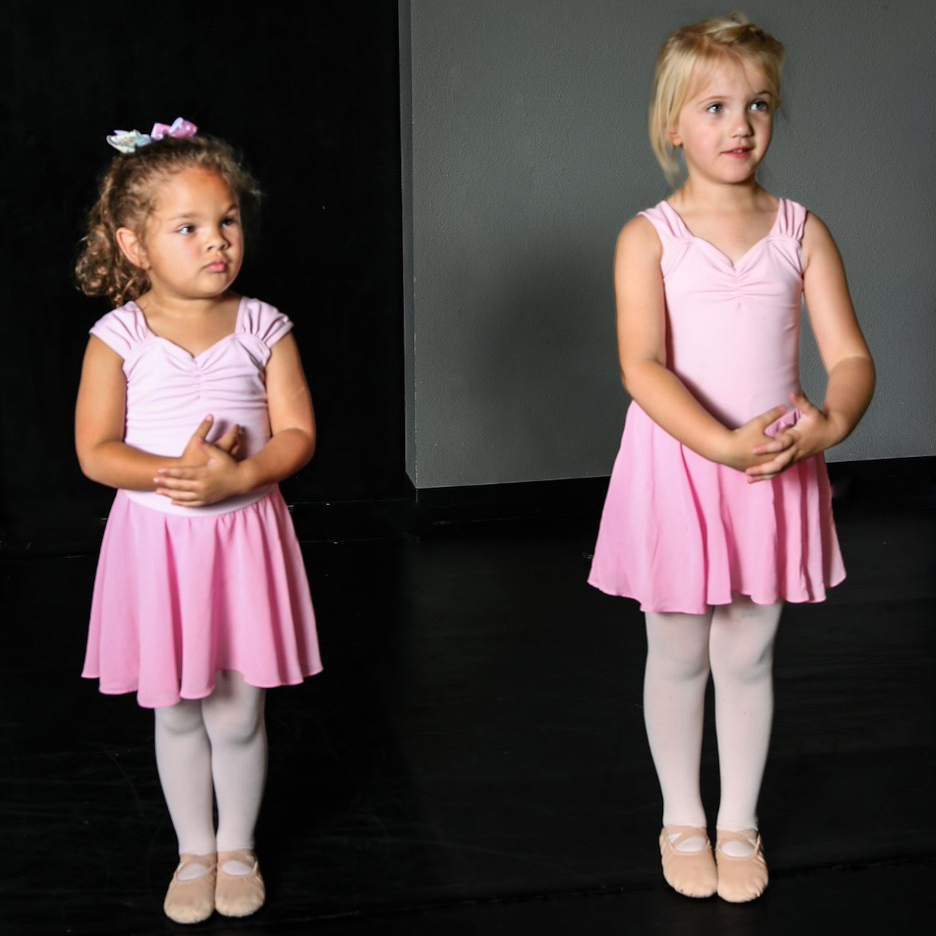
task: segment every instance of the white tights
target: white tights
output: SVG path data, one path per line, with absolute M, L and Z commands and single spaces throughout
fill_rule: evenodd
M 155 748 L 160 781 L 178 840 L 179 852 L 199 855 L 254 847 L 254 832 L 266 778 L 267 744 L 264 716 L 265 690 L 247 684 L 238 673 L 219 671 L 213 695 L 201 700 L 182 700 L 173 706 L 155 709 Z M 218 827 L 215 833 L 212 808 L 212 790 L 217 801 Z
M 756 605 L 748 598 L 738 595 L 732 604 L 710 608 L 706 614 L 647 613 L 648 654 L 644 690 L 644 711 L 649 742 L 664 800 L 663 825 L 707 826 L 701 798 L 699 780 L 705 692 L 710 671 L 714 682 L 721 793 L 716 828 L 738 831 L 757 827 L 756 807 L 767 754 L 773 712 L 772 651 L 783 603 Z M 686 841 L 690 849 L 697 843 Z

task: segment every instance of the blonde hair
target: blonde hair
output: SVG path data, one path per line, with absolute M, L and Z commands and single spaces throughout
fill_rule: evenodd
M 145 271 L 131 263 L 120 250 L 116 236 L 117 228 L 128 227 L 141 234 L 147 218 L 153 209 L 158 185 L 174 174 L 188 168 L 201 168 L 216 172 L 227 184 L 239 206 L 247 199 L 259 200 L 260 192 L 257 183 L 240 162 L 234 151 L 227 143 L 209 136 L 200 135 L 188 138 L 166 137 L 130 152 L 117 155 L 100 180 L 99 197 L 89 213 L 87 234 L 83 237 L 75 269 L 78 286 L 88 296 L 106 296 L 117 306 L 138 297 L 149 288 L 149 281 Z
M 670 130 L 689 96 L 700 67 L 709 66 L 725 59 L 752 64 L 764 73 L 773 96 L 773 110 L 779 107 L 782 66 L 784 46 L 767 32 L 749 21 L 743 14 L 735 13 L 725 17 L 715 17 L 677 29 L 665 41 L 657 57 L 655 78 L 649 113 L 649 134 L 652 148 L 669 182 L 674 184 L 681 170 L 677 150 L 670 137 Z

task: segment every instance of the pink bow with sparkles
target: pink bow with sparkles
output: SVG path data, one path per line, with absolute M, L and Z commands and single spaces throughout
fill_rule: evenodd
M 197 126 L 181 117 L 177 117 L 171 125 L 160 123 L 155 123 L 149 136 L 154 140 L 160 140 L 166 135 L 178 138 L 186 138 L 195 135 L 197 131 Z

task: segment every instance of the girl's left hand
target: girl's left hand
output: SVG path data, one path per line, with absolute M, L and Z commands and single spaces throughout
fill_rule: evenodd
M 767 462 L 745 469 L 750 483 L 772 479 L 791 466 L 820 453 L 835 443 L 837 439 L 832 422 L 824 412 L 810 402 L 804 394 L 790 394 L 790 400 L 799 409 L 801 416 L 795 424 L 777 433 L 771 442 L 754 447 L 754 454 L 775 454 L 774 458 Z
M 236 441 L 230 452 L 216 445 L 203 440 L 197 443 L 207 458 L 202 466 L 161 468 L 154 479 L 156 493 L 170 498 L 173 504 L 191 507 L 205 506 L 243 492 L 245 488 L 239 463 L 236 458 Z

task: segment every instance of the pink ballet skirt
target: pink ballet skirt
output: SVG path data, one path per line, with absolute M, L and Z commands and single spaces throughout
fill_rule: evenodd
M 831 510 L 831 489 L 822 455 L 797 463 L 771 480 L 751 484 L 744 473 L 710 461 L 678 442 L 632 402 L 604 506 L 589 582 L 605 593 L 636 598 L 644 611 L 702 614 L 710 606 L 731 603 L 739 593 L 760 604 L 822 601 L 827 590 L 845 577 Z M 663 246 L 662 270 L 666 300 L 668 365 L 704 405 L 727 426 L 735 427 L 781 403 L 789 403 L 789 392 L 799 390 L 798 362 L 802 288 L 802 233 L 807 209 L 782 199 L 772 231 L 734 263 L 709 242 L 693 236 L 667 201 L 643 213 L 655 226 Z M 792 409 L 766 430 L 771 435 L 797 421 L 800 412 Z
M 218 670 L 237 671 L 249 684 L 263 688 L 297 683 L 321 670 L 312 605 L 302 559 L 289 514 L 277 487 L 260 500 L 240 509 L 211 516 L 184 517 L 140 506 L 119 490 L 109 516 L 102 544 L 92 604 L 89 635 L 83 677 L 100 678 L 100 691 L 111 695 L 136 691 L 140 706 L 154 708 L 211 695 Z
M 139 705 L 153 709 L 212 694 L 217 671 L 236 671 L 257 688 L 294 684 L 322 670 L 309 587 L 291 518 L 277 486 L 201 508 L 180 507 L 155 492 L 118 491 L 108 519 L 97 567 L 83 677 L 98 678 L 101 693 L 136 692 Z M 234 332 L 197 356 L 150 332 L 143 313 L 133 302 L 102 317 L 91 332 L 121 355 L 127 382 L 127 441 L 146 451 L 173 457 L 179 454 L 207 412 L 216 417 L 209 440 L 218 437 L 233 421 L 243 426 L 242 441 L 247 457 L 260 449 L 269 438 L 264 371 L 273 345 L 293 327 L 286 317 L 264 302 L 243 298 Z

